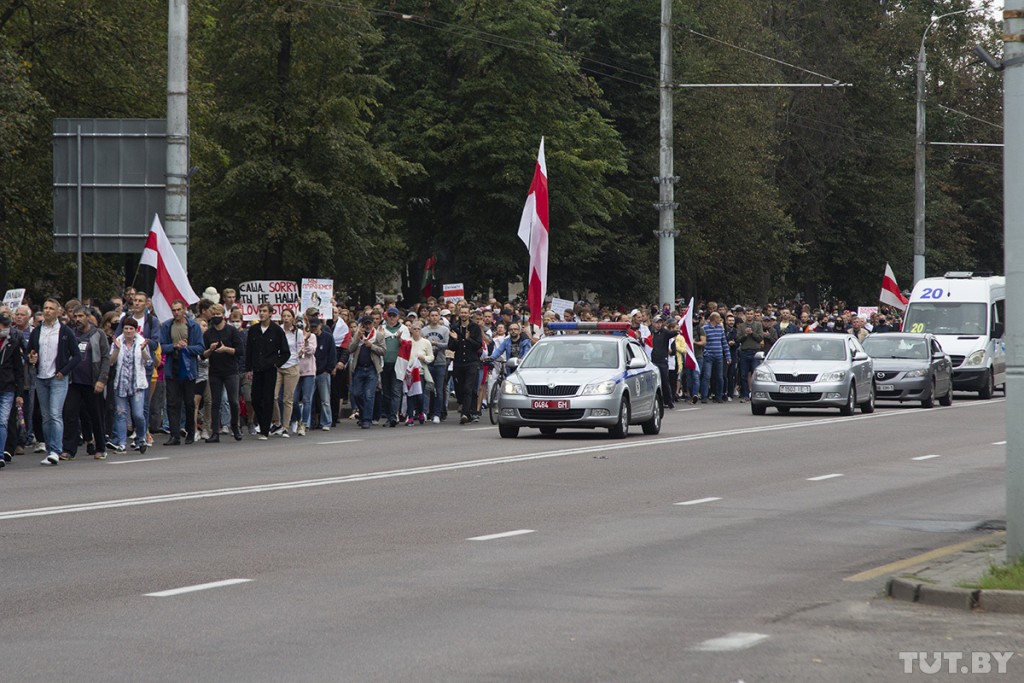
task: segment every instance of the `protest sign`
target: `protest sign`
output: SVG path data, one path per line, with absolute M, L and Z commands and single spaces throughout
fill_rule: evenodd
M 878 306 L 869 307 L 865 307 L 861 306 L 863 307 L 858 307 L 857 316 L 865 320 L 870 320 L 871 314 L 878 312 Z
M 333 279 L 318 279 L 306 278 L 301 281 L 301 311 L 304 312 L 311 307 L 319 309 L 319 318 L 326 320 L 333 319 L 333 308 L 331 302 L 333 294 Z
M 288 308 L 298 313 L 300 301 L 298 284 L 292 281 L 262 280 L 242 282 L 237 289 L 237 302 L 241 308 L 244 320 L 258 320 L 258 305 L 265 303 L 270 304 L 273 316 L 278 319 L 282 311 Z
M 10 309 L 12 311 L 22 304 L 26 290 L 23 288 L 15 289 L 7 290 L 4 296 L 3 305 Z
M 463 283 L 442 284 L 443 298 L 447 301 L 457 301 L 465 298 Z
M 551 300 L 551 310 L 558 315 L 558 321 L 562 321 L 564 317 L 564 310 L 573 310 L 573 301 L 554 297 Z

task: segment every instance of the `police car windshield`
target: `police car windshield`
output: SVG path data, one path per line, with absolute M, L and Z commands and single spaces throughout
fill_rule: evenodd
M 877 358 L 913 359 L 920 360 L 928 359 L 928 342 L 923 339 L 912 339 L 889 334 L 869 336 L 862 344 L 866 352 L 871 356 Z
M 905 332 L 918 333 L 929 332 L 934 334 L 955 335 L 985 335 L 987 330 L 986 319 L 987 305 L 983 303 L 945 302 L 912 302 L 908 308 L 903 328 Z
M 835 339 L 822 339 L 817 335 L 813 334 L 785 336 L 774 345 L 769 353 L 768 360 L 820 360 L 837 361 L 846 360 L 846 344 L 843 340 Z
M 612 369 L 619 367 L 619 345 L 618 340 L 584 336 L 557 337 L 539 342 L 526 356 L 521 367 L 527 369 L 585 368 Z

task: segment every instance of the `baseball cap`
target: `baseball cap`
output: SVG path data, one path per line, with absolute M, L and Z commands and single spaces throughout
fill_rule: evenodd
M 441 316 L 446 316 L 451 315 L 451 311 L 448 309 L 444 309 L 440 311 Z
M 407 315 L 407 318 L 418 318 L 418 314 L 414 311 L 410 311 Z
M 392 306 L 387 309 L 387 315 L 399 315 L 399 309 L 396 307 Z
M 373 323 L 372 322 L 372 317 L 363 315 L 365 316 L 360 316 L 357 322 L 359 324 L 363 324 L 369 322 Z

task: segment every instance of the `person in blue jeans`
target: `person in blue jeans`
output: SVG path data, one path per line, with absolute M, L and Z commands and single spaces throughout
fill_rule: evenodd
M 21 346 L 17 337 L 12 339 L 11 320 L 6 314 L 0 314 L 0 450 L 7 443 L 8 431 L 8 425 L 14 404 L 22 405 L 24 401 L 22 394 L 23 367 Z M 6 458 L 0 458 L 0 467 L 4 466 Z
M 113 436 L 115 453 L 122 454 L 126 452 L 127 442 L 127 418 L 130 413 L 137 435 L 145 435 L 146 431 L 145 405 L 149 384 L 149 371 L 147 367 L 151 362 L 148 343 L 137 335 L 138 323 L 131 317 L 126 317 L 122 326 L 122 334 L 114 340 L 111 356 L 111 366 L 115 368 L 115 378 L 113 386 L 116 404 Z M 146 438 L 138 438 L 139 454 L 144 454 L 148 447 Z
M 29 343 L 29 363 L 36 367 L 36 393 L 39 401 L 44 437 L 48 453 L 40 464 L 53 466 L 57 465 L 63 444 L 63 405 L 68 389 L 68 377 L 82 359 L 77 340 L 72 330 L 58 320 L 62 305 L 55 299 L 47 298 L 42 306 L 43 322 L 32 330 Z
M 731 362 L 731 355 L 721 317 L 717 311 L 710 314 L 709 321 L 703 328 L 706 338 L 701 375 L 701 403 L 707 403 L 712 381 L 714 381 L 714 403 L 724 403 L 725 366 Z
M 385 351 L 384 334 L 373 325 L 373 319 L 368 316 L 364 316 L 359 319 L 358 327 L 352 336 L 350 344 L 350 367 L 352 374 L 350 393 L 353 409 L 358 411 L 361 429 L 370 429 L 373 424 L 374 400 L 383 365 L 383 360 Z

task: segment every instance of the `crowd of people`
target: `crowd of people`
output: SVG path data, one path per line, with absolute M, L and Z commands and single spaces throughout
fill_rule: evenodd
M 136 451 L 143 454 L 159 439 L 167 447 L 234 440 L 302 437 L 311 431 L 337 429 L 345 413 L 361 428 L 434 425 L 446 421 L 452 397 L 458 406 L 459 424 L 477 423 L 497 373 L 489 371 L 494 362 L 523 357 L 545 335 L 574 333 L 547 327 L 554 321 L 612 321 L 629 323 L 628 333 L 641 341 L 661 373 L 667 409 L 679 400 L 720 403 L 749 400 L 749 379 L 760 351 L 768 351 L 780 336 L 795 333 L 838 332 L 864 336 L 900 328 L 898 311 L 881 310 L 864 319 L 840 306 L 815 311 L 806 305 L 729 306 L 710 301 L 694 306 L 691 335 L 678 334 L 686 312 L 682 304 L 622 310 L 583 301 L 558 313 L 549 308 L 542 312 L 542 325 L 532 324 L 529 307 L 513 302 L 447 302 L 433 299 L 402 309 L 392 302 L 356 307 L 334 301 L 332 320 L 319 318 L 319 309 L 274 311 L 268 303 L 258 307 L 258 320 L 244 321 L 234 290 L 210 288 L 193 307 L 180 300 L 170 303 L 171 319 L 158 321 L 146 292 L 133 290 L 105 302 L 45 299 L 39 307 L 26 302 L 12 311 L 0 307 L 0 441 L 4 463 L 31 450 L 42 455 L 43 466 L 76 459 L 83 450 L 96 459 Z M 686 363 L 690 338 L 696 363 Z

